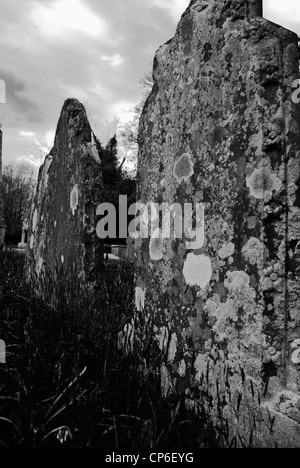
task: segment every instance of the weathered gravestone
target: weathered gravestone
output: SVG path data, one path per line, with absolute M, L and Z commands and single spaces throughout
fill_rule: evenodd
M 164 238 L 158 224 L 154 228 L 156 238 L 137 238 L 136 243 L 136 304 L 145 316 L 154 321 L 155 346 L 152 350 L 152 370 L 160 373 L 163 393 L 186 392 L 186 405 L 194 408 L 201 401 L 215 422 L 220 425 L 223 417 L 229 421 L 229 440 L 252 442 L 257 446 L 300 446 L 300 195 L 299 172 L 300 150 L 300 109 L 292 100 L 292 84 L 298 77 L 297 35 L 262 18 L 262 0 L 223 0 L 197 1 L 193 0 L 182 17 L 174 38 L 159 49 L 154 60 L 154 88 L 145 106 L 141 119 L 138 170 L 139 201 L 144 204 L 165 203 L 164 216 L 175 214 L 171 238 Z M 197 220 L 196 240 L 190 232 L 195 225 L 185 227 L 180 237 L 179 211 L 169 206 L 175 203 L 193 203 L 194 224 Z M 142 218 L 147 226 L 147 212 Z
M 59 278 L 65 288 L 69 291 L 73 290 L 73 294 L 81 286 L 93 290 L 101 280 L 103 259 L 102 247 L 95 233 L 96 224 L 95 219 L 96 208 L 102 201 L 103 192 L 101 161 L 101 147 L 90 127 L 84 106 L 76 100 L 70 98 L 64 104 L 58 124 L 53 148 L 40 169 L 37 188 L 34 200 L 29 228 L 27 254 L 27 270 L 28 278 L 32 280 L 43 295 L 47 293 L 48 280 Z

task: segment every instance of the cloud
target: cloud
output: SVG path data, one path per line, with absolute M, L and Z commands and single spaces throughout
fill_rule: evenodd
M 134 113 L 134 108 L 136 103 L 135 102 L 125 101 L 120 101 L 115 103 L 112 107 L 112 111 L 114 115 L 119 117 L 122 122 L 128 122 L 133 119 Z
M 72 30 L 78 32 L 97 38 L 104 37 L 108 34 L 108 26 L 104 20 L 98 15 L 94 15 L 81 0 L 57 0 L 48 5 L 40 4 L 40 2 L 34 2 L 31 14 L 32 20 L 44 35 L 53 37 L 54 39 L 58 40 L 60 36 L 69 34 Z
M 292 0 L 285 0 L 283 3 L 282 0 L 264 0 L 264 9 L 271 9 L 273 15 L 282 14 L 286 17 L 290 19 L 295 15 L 300 14 L 300 5 L 298 1 Z
M 133 106 L 137 104 L 141 96 L 139 81 L 151 69 L 155 50 L 175 33 L 175 21 L 167 8 L 160 8 L 151 0 L 144 1 L 138 0 L 69 0 L 11 0 L 7 2 L 0 0 L 1 5 L 0 28 L 0 44 L 2 68 L 5 63 L 6 73 L 0 72 L 0 78 L 8 81 L 7 104 L 0 104 L 1 120 L 4 128 L 4 161 L 8 161 L 22 156 L 22 137 L 19 132 L 30 132 L 36 134 L 44 134 L 55 129 L 64 100 L 70 97 L 78 98 L 89 108 L 90 114 L 100 115 L 104 120 L 116 116 L 128 121 Z
M 0 80 L 5 79 L 7 87 L 7 104 L 0 104 L 0 120 L 4 129 L 4 161 L 8 162 L 21 156 L 24 139 L 19 132 L 31 132 L 35 134 L 44 134 L 55 129 L 64 100 L 70 97 L 78 98 L 88 107 L 91 115 L 100 115 L 104 119 L 111 118 L 115 115 L 127 121 L 134 105 L 138 103 L 142 93 L 139 84 L 140 79 L 151 70 L 155 51 L 174 35 L 177 23 L 188 5 L 190 0 L 26 0 L 0 0 L 1 7 L 0 24 L 0 39 L 1 63 Z M 283 19 L 288 22 L 285 26 L 299 31 L 299 1 L 285 0 L 283 12 L 281 7 L 282 1 L 265 0 L 265 16 L 280 24 Z M 291 10 L 291 6 L 297 10 Z
M 299 0 L 285 0 L 283 3 L 282 0 L 264 0 L 263 5 L 264 15 L 263 13 L 264 18 L 265 18 L 290 30 L 294 32 L 299 35 L 300 33 L 300 5 Z
M 34 132 L 32 132 L 21 130 L 19 133 L 21 137 L 27 138 L 32 137 L 35 135 Z
M 167 10 L 168 13 L 172 18 L 174 22 L 178 22 L 180 18 L 180 17 L 188 6 L 190 2 L 190 0 L 152 0 L 154 5 L 155 5 L 160 8 Z
M 24 80 L 21 79 L 14 75 L 14 73 L 9 71 L 2 71 L 1 76 L 4 81 L 6 85 L 6 100 L 5 109 L 9 108 L 12 118 L 14 115 L 14 120 L 17 120 L 20 116 L 25 114 L 27 119 L 34 120 L 37 109 L 35 102 L 34 95 Z
M 2 79 L 0 79 L 0 102 L 1 104 L 5 104 L 6 102 L 6 84 L 4 80 Z
M 101 60 L 105 62 L 108 62 L 111 66 L 116 67 L 120 65 L 124 62 L 124 58 L 120 56 L 120 54 L 116 53 L 118 54 L 116 54 L 112 56 L 107 56 L 105 55 L 101 56 Z

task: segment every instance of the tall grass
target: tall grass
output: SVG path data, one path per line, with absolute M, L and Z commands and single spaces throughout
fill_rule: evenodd
M 82 294 L 71 294 L 59 284 L 59 280 L 53 285 L 59 293 L 57 303 L 53 304 L 37 296 L 24 280 L 24 256 L 15 252 L 1 252 L 0 257 L 0 338 L 7 343 L 7 364 L 0 365 L 0 446 L 12 448 L 147 448 L 196 448 L 200 446 L 215 447 L 214 429 L 205 415 L 200 418 L 187 411 L 183 399 L 174 397 L 167 400 L 162 399 L 159 378 L 145 376 L 141 369 L 139 355 L 128 354 L 118 348 L 118 334 L 133 316 L 133 269 L 131 265 L 106 262 L 106 298 L 101 305 Z

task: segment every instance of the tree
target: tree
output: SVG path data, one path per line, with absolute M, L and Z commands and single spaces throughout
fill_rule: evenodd
M 22 160 L 33 165 L 38 169 L 43 163 L 45 158 L 50 152 L 54 143 L 44 134 L 35 134 L 32 136 L 26 137 L 25 141 L 24 150 L 25 154 Z
M 2 186 L 5 209 L 5 219 L 7 227 L 6 234 L 6 242 L 14 244 L 20 242 L 21 238 L 22 228 L 24 220 L 29 218 L 30 209 L 33 197 L 35 185 L 35 180 L 27 175 L 22 175 L 14 170 L 13 166 L 9 165 L 4 167 L 2 181 Z
M 120 159 L 125 159 L 130 169 L 129 171 L 132 175 L 136 173 L 138 149 L 138 141 L 139 121 L 145 104 L 151 92 L 154 83 L 153 78 L 151 73 L 147 73 L 140 81 L 140 83 L 142 90 L 142 97 L 139 103 L 135 106 L 133 119 L 125 124 L 119 128 L 118 136 L 119 146 L 119 155 Z
M 38 178 L 39 166 L 31 162 L 26 159 L 21 158 L 16 161 L 13 167 L 13 172 L 15 177 L 26 178 L 24 179 L 32 181 L 32 183 L 36 183 Z
M 103 180 L 104 186 L 109 186 L 114 187 L 118 186 L 122 177 L 122 171 L 120 167 L 119 162 L 117 155 L 117 140 L 115 135 L 108 143 L 103 151 L 101 155 L 102 167 Z
M 136 202 L 136 172 L 138 148 L 138 139 L 139 119 L 146 101 L 153 87 L 153 79 L 151 74 L 146 74 L 140 82 L 143 90 L 140 102 L 135 106 L 133 119 L 122 126 L 119 125 L 118 119 L 114 119 L 107 127 L 111 130 L 114 123 L 117 134 L 113 136 L 106 146 L 102 151 L 101 157 L 103 169 L 103 179 L 105 195 L 105 202 L 113 204 L 117 212 L 119 211 L 119 195 L 127 195 L 127 210 L 132 204 Z M 125 239 L 108 239 L 106 243 L 125 243 Z M 124 162 L 127 161 L 127 169 L 124 171 Z M 129 217 L 129 222 L 135 217 Z M 117 220 L 117 232 L 118 230 L 118 218 Z
M 100 156 L 101 156 L 103 180 L 105 198 L 104 203 L 111 203 L 115 208 L 117 214 L 119 211 L 119 195 L 127 195 L 127 211 L 131 204 L 135 203 L 136 197 L 136 183 L 135 178 L 130 176 L 127 172 L 123 170 L 118 158 L 118 143 L 115 135 L 108 143 L 105 148 L 101 148 Z M 105 243 L 110 244 L 120 243 L 125 244 L 127 239 L 120 239 L 117 234 L 117 239 L 107 239 Z M 118 215 L 117 217 L 117 233 L 118 231 Z
M 101 115 L 97 115 L 96 113 L 92 114 L 87 108 L 88 119 L 93 130 L 96 136 L 103 145 L 107 145 L 113 137 L 117 134 L 118 128 L 120 124 L 120 119 L 115 116 L 111 120 L 103 118 Z

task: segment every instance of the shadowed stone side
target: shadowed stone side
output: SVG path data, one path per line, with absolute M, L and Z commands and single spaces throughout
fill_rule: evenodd
M 41 294 L 48 292 L 42 289 L 48 284 L 44 280 L 47 275 L 55 277 L 59 271 L 67 291 L 73 284 L 73 289 L 80 285 L 93 291 L 95 286 L 101 282 L 103 259 L 102 247 L 95 233 L 95 215 L 98 204 L 102 202 L 103 193 L 102 175 L 100 155 L 101 147 L 92 131 L 83 105 L 76 100 L 70 99 L 64 103 L 58 124 L 53 148 L 40 169 L 37 188 L 32 209 L 28 238 L 27 263 L 28 278 L 34 281 Z
M 181 19 L 174 38 L 159 49 L 154 60 L 154 87 L 142 114 L 139 137 L 140 147 L 138 166 L 138 198 L 143 203 L 199 203 L 204 205 L 204 238 L 193 248 L 189 238 L 177 239 L 136 239 L 136 304 L 154 323 L 155 337 L 150 365 L 155 372 L 159 365 L 163 394 L 186 392 L 186 406 L 195 408 L 198 395 L 217 424 L 224 418 L 229 420 L 229 438 L 261 446 L 300 446 L 300 280 L 300 188 L 299 184 L 300 120 L 299 108 L 292 102 L 292 83 L 298 76 L 297 35 L 262 18 L 262 2 L 258 0 L 239 1 L 233 0 L 197 1 L 193 0 Z

